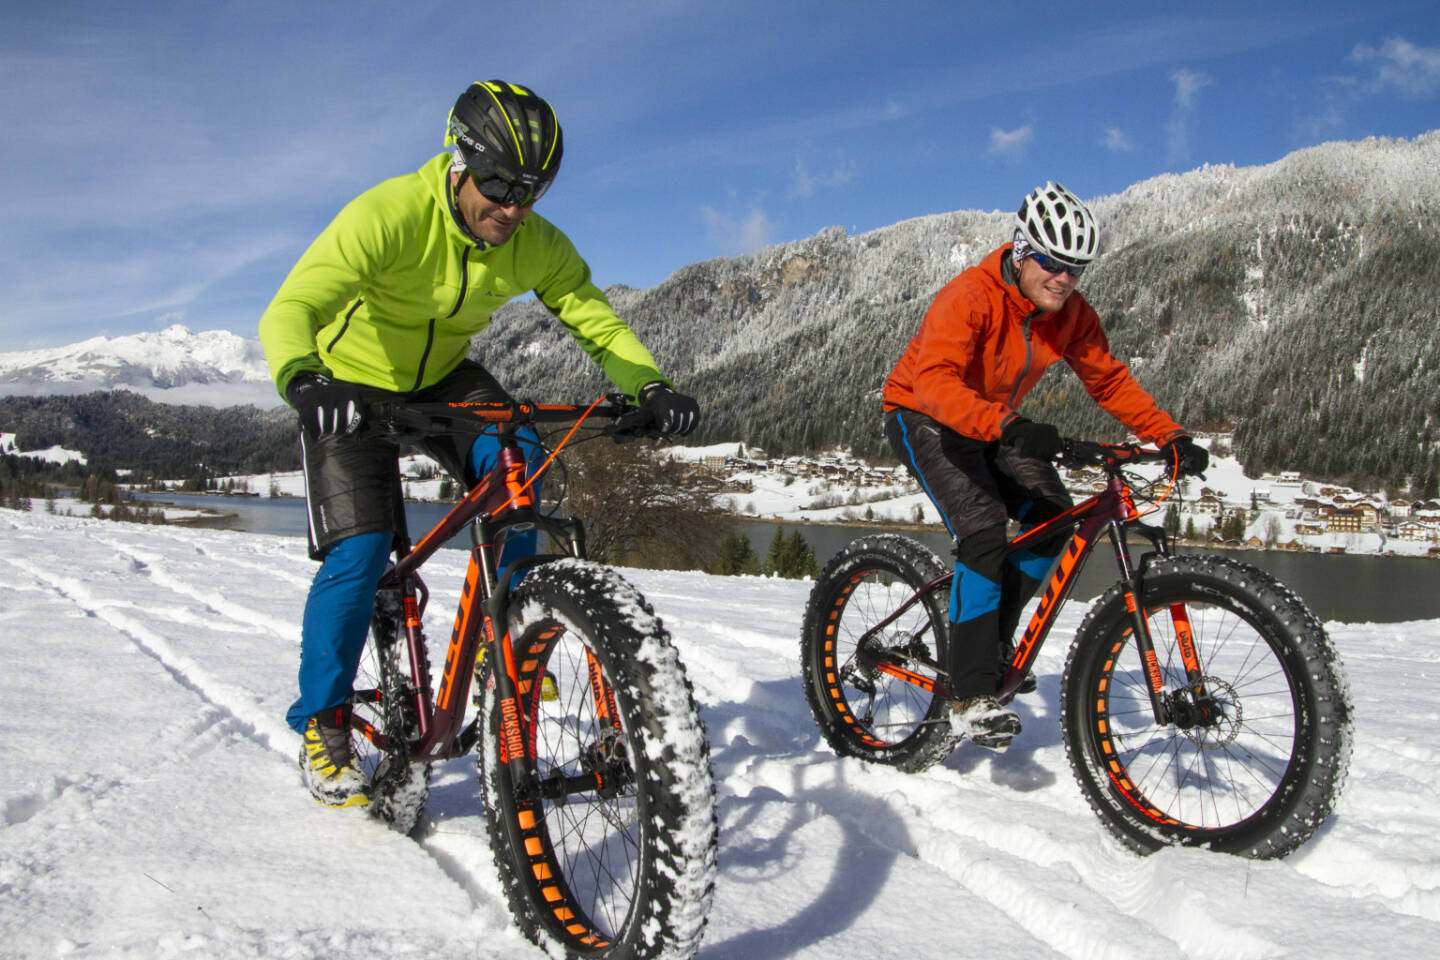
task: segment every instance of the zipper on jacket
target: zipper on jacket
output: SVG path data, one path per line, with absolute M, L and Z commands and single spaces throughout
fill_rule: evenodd
M 418 391 L 422 387 L 428 357 L 433 345 L 435 334 L 436 320 L 432 317 L 428 322 L 426 343 L 418 364 L 416 378 L 410 392 Z
M 333 352 L 336 345 L 344 335 L 348 329 L 348 325 L 353 314 L 364 302 L 363 298 L 359 298 L 345 314 L 342 326 L 335 336 L 326 347 L 327 352 Z
M 459 312 L 466 298 L 468 287 L 468 255 L 471 248 L 467 248 L 462 254 L 462 272 L 459 295 L 455 304 L 450 313 L 446 315 L 446 319 L 452 318 Z
M 1015 382 L 1008 405 L 1011 411 L 1015 410 L 1018 393 L 1031 364 L 1033 351 L 1030 339 L 1030 328 L 1032 319 L 1039 314 L 1038 310 L 1025 317 L 1022 326 L 1022 333 L 1025 344 L 1025 361 L 1019 377 Z
M 418 391 L 423 384 L 426 367 L 435 337 L 436 319 L 432 317 L 428 323 L 427 340 L 418 365 L 416 378 L 410 391 Z M 453 318 L 461 309 L 465 301 L 468 289 L 468 256 L 471 249 L 480 249 L 476 247 L 466 249 L 462 255 L 462 273 L 458 297 L 451 311 L 446 315 L 445 319 Z

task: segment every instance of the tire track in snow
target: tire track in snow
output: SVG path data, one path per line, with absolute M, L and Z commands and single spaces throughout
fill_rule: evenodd
M 1121 960 L 1133 960 L 1137 944 L 1143 945 L 1143 956 L 1158 958 L 1185 957 L 1179 943 L 1142 917 L 1127 914 L 1085 886 L 1077 872 L 1065 861 L 1068 846 L 1049 837 L 1045 828 L 1026 824 L 1029 813 L 1044 814 L 1050 807 L 985 789 L 954 785 L 943 771 L 908 775 L 819 752 L 808 756 L 778 756 L 743 773 L 750 782 L 787 794 L 818 800 L 826 815 L 843 824 L 844 830 L 924 864 L 979 904 L 986 904 L 1036 940 L 1064 956 Z M 883 804 L 885 815 L 874 819 L 853 814 L 857 797 L 867 797 L 867 804 Z M 1036 875 L 1044 877 L 1043 885 L 1035 884 Z
M 261 628 L 282 639 L 299 643 L 299 624 L 289 619 L 276 618 L 245 605 L 228 600 L 213 586 L 203 587 L 170 573 L 166 558 L 160 554 L 138 549 L 132 543 L 108 540 L 102 537 L 95 540 L 122 556 L 131 558 L 136 572 L 145 576 L 160 587 L 203 604 L 205 608 L 236 622 L 246 629 Z M 258 564 L 236 564 L 275 576 L 274 571 L 265 569 Z M 197 545 L 197 552 L 209 563 L 219 562 Z
M 236 556 L 233 550 L 213 552 L 202 543 L 194 544 L 196 553 L 208 562 L 223 563 L 260 573 L 270 577 L 278 577 L 293 585 L 308 589 L 313 577 L 313 571 L 317 565 L 306 556 L 305 563 L 309 565 L 310 573 L 296 573 L 289 570 L 279 568 L 275 565 L 277 560 L 289 562 L 290 558 L 297 551 L 287 551 L 276 557 L 272 557 L 269 563 L 259 560 L 247 560 Z
M 192 658 L 177 651 L 171 643 L 136 616 L 126 612 L 116 604 L 96 597 L 93 591 L 81 580 L 58 575 L 26 560 L 9 558 L 10 563 L 76 606 L 86 614 L 106 623 L 129 638 L 139 650 L 156 661 L 178 684 L 233 719 L 236 729 L 262 746 L 287 754 L 294 752 L 297 738 L 293 731 L 262 709 L 256 696 L 247 690 L 218 680 Z
M 180 684 L 214 705 L 229 712 L 246 736 L 289 757 L 298 738 L 287 726 L 269 720 L 269 714 L 254 708 L 255 701 L 244 693 L 207 675 L 193 660 L 174 650 L 166 641 L 125 615 L 112 612 L 105 620 L 125 632 L 140 649 L 160 662 Z M 460 836 L 431 833 L 418 839 L 416 845 L 432 859 L 438 869 L 466 893 L 476 909 L 484 912 L 493 924 L 513 924 L 491 861 L 487 843 Z M 258 626 L 282 638 L 299 643 L 299 624 L 262 614 L 242 604 L 232 602 L 169 572 L 164 555 L 135 548 L 134 544 L 97 538 L 99 542 L 130 562 L 135 573 L 145 577 L 159 587 L 193 599 L 216 612 L 251 629 Z M 196 551 L 209 563 L 232 563 L 273 577 L 275 571 L 259 563 L 236 563 L 231 555 L 211 555 L 197 544 Z M 56 590 L 74 602 L 79 591 Z M 101 615 L 82 602 L 76 602 L 90 615 Z M 309 578 L 290 578 L 299 585 L 308 585 Z

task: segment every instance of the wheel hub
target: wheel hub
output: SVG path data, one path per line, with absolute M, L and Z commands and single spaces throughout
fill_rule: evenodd
M 1243 707 L 1233 686 L 1218 678 L 1206 677 L 1197 689 L 1187 688 L 1174 691 L 1166 697 L 1171 720 L 1197 748 L 1213 750 L 1224 748 L 1235 740 L 1243 723 Z

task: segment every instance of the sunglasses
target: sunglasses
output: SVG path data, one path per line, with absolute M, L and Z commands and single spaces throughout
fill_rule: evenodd
M 1047 274 L 1057 275 L 1063 272 L 1067 272 L 1073 277 L 1078 278 L 1084 271 L 1087 265 L 1074 265 L 1066 263 L 1054 257 L 1048 256 L 1034 251 L 1029 257 Z
M 531 206 L 543 196 L 553 181 L 545 181 L 535 184 L 511 181 L 495 176 L 482 179 L 472 174 L 470 178 L 475 184 L 481 195 L 487 199 L 502 206 Z

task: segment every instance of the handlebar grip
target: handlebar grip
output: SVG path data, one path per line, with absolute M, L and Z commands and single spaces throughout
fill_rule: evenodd
M 378 430 L 393 434 L 416 433 L 426 433 L 434 430 L 437 424 L 428 414 L 400 402 L 386 402 L 367 404 L 365 412 L 365 419 L 368 425 Z
M 655 427 L 655 419 L 652 411 L 637 406 L 627 410 L 616 418 L 615 422 L 605 429 L 616 443 L 625 443 L 643 437 L 654 437 L 662 435 Z

